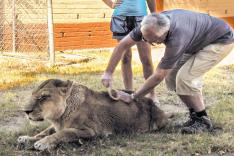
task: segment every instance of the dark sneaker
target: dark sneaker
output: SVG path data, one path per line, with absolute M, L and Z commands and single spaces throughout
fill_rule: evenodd
M 196 119 L 196 117 L 197 117 L 195 112 L 189 114 L 189 118 L 183 125 L 183 127 L 187 127 L 193 124 L 194 124 L 194 123 Z
M 181 133 L 184 134 L 194 134 L 204 132 L 208 132 L 212 130 L 213 128 L 211 121 L 207 116 L 197 117 L 197 115 L 194 119 L 194 123 L 189 126 L 186 126 L 181 129 Z

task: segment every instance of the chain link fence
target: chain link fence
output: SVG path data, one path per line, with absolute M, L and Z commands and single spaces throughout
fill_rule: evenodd
M 47 0 L 0 0 L 0 52 L 48 52 L 48 35 L 47 14 Z

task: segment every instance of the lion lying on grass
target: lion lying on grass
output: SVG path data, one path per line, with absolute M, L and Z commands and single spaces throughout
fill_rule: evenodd
M 51 79 L 44 82 L 33 92 L 29 103 L 24 110 L 30 120 L 35 121 L 40 121 L 47 120 L 51 123 L 50 127 L 38 134 L 32 137 L 28 136 L 20 136 L 18 139 L 18 143 L 25 144 L 28 142 L 34 142 L 34 148 L 38 150 L 43 150 L 55 148 L 59 143 L 66 142 L 74 142 L 81 138 L 90 138 L 100 136 L 107 136 L 111 134 L 127 132 L 138 132 L 142 133 L 147 132 L 154 131 L 161 128 L 166 124 L 167 118 L 164 112 L 154 105 L 150 99 L 144 98 L 137 99 L 129 104 L 127 104 L 121 101 L 115 101 L 110 98 L 107 93 L 101 93 L 91 90 L 86 87 L 70 81 L 63 81 L 55 79 Z

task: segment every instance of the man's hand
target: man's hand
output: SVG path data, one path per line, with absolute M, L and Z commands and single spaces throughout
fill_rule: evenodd
M 101 81 L 103 85 L 107 88 L 112 86 L 112 74 L 105 72 L 104 73 L 102 76 Z
M 118 89 L 117 94 L 117 98 L 122 101 L 128 103 L 130 103 L 133 99 L 132 100 L 131 95 L 123 91 L 119 91 Z
M 114 0 L 116 1 L 112 3 L 112 7 L 110 8 L 114 9 L 120 5 L 122 4 L 122 0 Z
M 120 5 L 121 5 L 123 0 L 103 0 L 104 3 L 112 9 L 114 9 Z

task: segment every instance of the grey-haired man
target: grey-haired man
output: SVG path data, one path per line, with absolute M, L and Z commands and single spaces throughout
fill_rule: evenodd
M 164 55 L 157 67 L 155 73 L 150 77 L 146 81 L 141 88 L 139 88 L 133 95 L 125 94 L 121 94 L 121 101 L 129 102 L 135 98 L 142 96 L 146 94 L 160 83 L 165 78 L 168 89 L 175 91 L 180 98 L 186 105 L 190 112 L 190 119 L 185 123 L 181 131 L 183 133 L 196 133 L 211 130 L 213 126 L 209 118 L 205 109 L 202 93 L 202 76 L 218 63 L 226 56 L 230 53 L 234 46 L 234 31 L 227 23 L 220 19 L 201 13 L 184 10 L 173 10 L 169 11 L 166 11 L 159 14 L 152 13 L 144 18 L 141 24 L 141 27 L 136 28 L 118 44 L 114 50 L 104 74 L 110 76 L 105 76 L 102 80 L 103 85 L 107 87 L 111 82 L 111 77 L 123 53 L 124 49 L 128 48 L 137 42 L 143 40 L 151 44 L 157 44 L 164 43 L 166 47 Z

